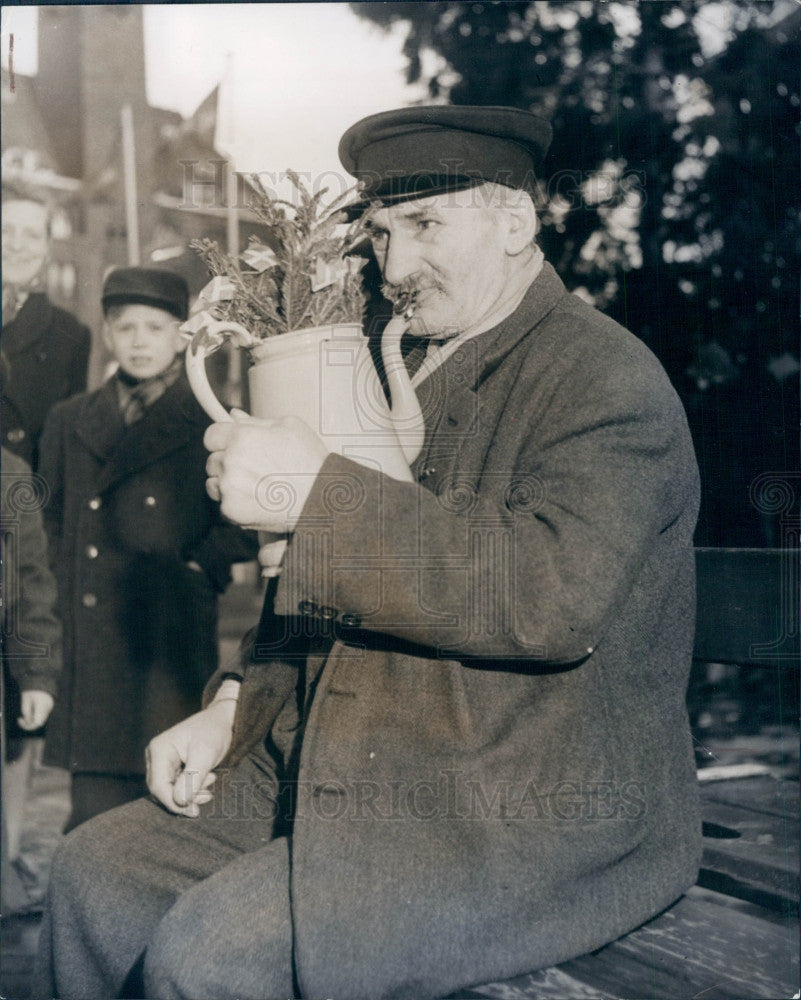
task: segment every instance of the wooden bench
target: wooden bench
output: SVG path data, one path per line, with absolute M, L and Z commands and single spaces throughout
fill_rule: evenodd
M 762 764 L 735 759 L 748 757 L 748 740 L 739 755 L 736 741 L 729 741 L 729 763 L 718 763 L 711 752 L 700 769 L 704 845 L 698 884 L 670 908 L 630 934 L 592 954 L 510 980 L 459 991 L 458 1000 L 564 1000 L 568 998 L 597 998 L 601 1000 L 691 1000 L 724 1000 L 799 996 L 799 796 L 797 768 L 782 759 Z M 797 692 L 799 657 L 798 624 L 799 592 L 797 552 L 792 550 L 697 549 L 698 609 L 694 672 L 702 676 L 706 662 L 738 665 L 749 671 L 763 670 L 762 697 L 781 709 L 777 718 L 785 716 L 788 692 Z M 797 693 L 789 712 L 798 721 Z M 797 739 L 797 724 L 790 728 Z

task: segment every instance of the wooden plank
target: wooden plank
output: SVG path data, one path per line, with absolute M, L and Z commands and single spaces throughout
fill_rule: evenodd
M 536 971 L 504 982 L 494 983 L 460 991 L 447 1000 L 529 1000 L 566 1000 L 621 1000 L 619 994 L 610 994 L 581 982 L 558 967 Z
M 763 778 L 703 786 L 701 793 L 702 811 L 706 832 L 718 835 L 705 837 L 703 858 L 698 882 L 700 886 L 755 903 L 781 914 L 797 913 L 799 899 L 799 843 L 801 836 L 799 825 L 799 790 L 796 782 Z
M 578 958 L 550 970 L 484 986 L 458 994 L 462 997 L 514 1000 L 561 1000 L 573 996 L 641 1000 L 648 997 L 663 1000 L 688 1000 L 702 997 L 706 1000 L 763 1000 L 770 997 L 792 997 L 799 988 L 798 921 L 766 920 L 758 907 L 695 886 L 676 904 L 654 920 L 594 954 Z M 573 982 L 581 992 L 565 992 L 562 986 Z M 565 980 L 547 975 L 556 971 L 570 978 Z
M 703 887 L 715 890 L 784 914 L 797 912 L 799 900 L 799 889 L 797 872 L 790 870 L 783 870 L 777 866 L 775 857 L 764 858 L 754 857 L 750 851 L 720 850 L 705 845 L 698 882 Z
M 732 840 L 741 844 L 776 845 L 791 858 L 793 870 L 798 870 L 798 853 L 801 846 L 801 830 L 798 822 L 783 816 L 777 816 L 767 813 L 758 813 L 739 805 L 731 805 L 725 802 L 701 802 L 701 811 L 704 821 L 704 833 L 707 843 L 726 847 Z
M 757 813 L 784 817 L 797 824 L 799 820 L 799 786 L 796 780 L 778 780 L 766 777 L 754 777 L 731 782 L 710 783 L 701 789 L 702 802 L 717 802 L 750 809 Z

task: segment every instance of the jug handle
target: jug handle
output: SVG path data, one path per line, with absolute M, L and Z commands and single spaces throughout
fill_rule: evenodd
M 381 342 L 381 354 L 390 395 L 390 415 L 395 425 L 396 432 L 407 462 L 410 466 L 419 455 L 424 442 L 425 426 L 421 408 L 403 359 L 400 346 L 401 339 L 408 327 L 412 311 L 394 314 L 383 331 Z
M 195 396 L 207 414 L 216 422 L 226 422 L 232 419 L 216 396 L 210 384 L 206 369 L 206 357 L 220 347 L 226 338 L 230 337 L 238 347 L 252 347 L 258 342 L 245 327 L 235 322 L 222 320 L 209 322 L 204 326 L 205 335 L 203 339 L 194 340 L 187 346 L 185 362 L 188 380 Z
M 207 356 L 221 346 L 226 336 L 230 334 L 237 345 L 245 347 L 253 346 L 257 342 L 243 326 L 237 323 L 225 321 L 211 321 L 205 327 L 208 336 L 195 343 L 190 343 L 186 351 L 186 369 L 189 382 L 195 396 L 208 415 L 216 422 L 231 422 L 233 418 L 216 397 L 208 379 L 205 363 Z M 277 577 L 281 571 L 281 565 L 287 545 L 287 538 L 259 531 L 260 546 L 258 560 L 262 568 L 261 575 L 265 578 Z

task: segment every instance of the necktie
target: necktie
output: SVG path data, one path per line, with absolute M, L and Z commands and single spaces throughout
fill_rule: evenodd
M 126 426 L 129 426 L 141 419 L 144 414 L 147 403 L 146 387 L 143 385 L 133 386 L 130 392 L 130 397 L 123 411 L 123 420 Z

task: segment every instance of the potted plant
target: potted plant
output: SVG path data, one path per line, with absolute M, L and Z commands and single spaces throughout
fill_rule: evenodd
M 273 418 L 294 414 L 304 420 L 322 437 L 331 449 L 398 478 L 410 479 L 408 466 L 422 447 L 423 425 L 419 406 L 400 354 L 399 341 L 410 315 L 392 317 L 382 337 L 382 355 L 392 400 L 391 410 L 380 386 L 361 326 L 366 301 L 360 271 L 363 260 L 347 254 L 363 234 L 360 221 L 346 225 L 343 210 L 351 191 L 327 203 L 325 190 L 312 194 L 295 172 L 286 172 L 298 195 L 296 206 L 271 194 L 256 180 L 253 210 L 271 231 L 271 247 L 251 236 L 247 249 L 238 257 L 224 252 L 210 239 L 193 243 L 214 276 L 182 329 L 191 339 L 187 352 L 187 374 L 197 398 L 215 421 L 231 419 L 211 390 L 205 370 L 205 357 L 229 339 L 248 352 L 251 407 L 256 417 Z

